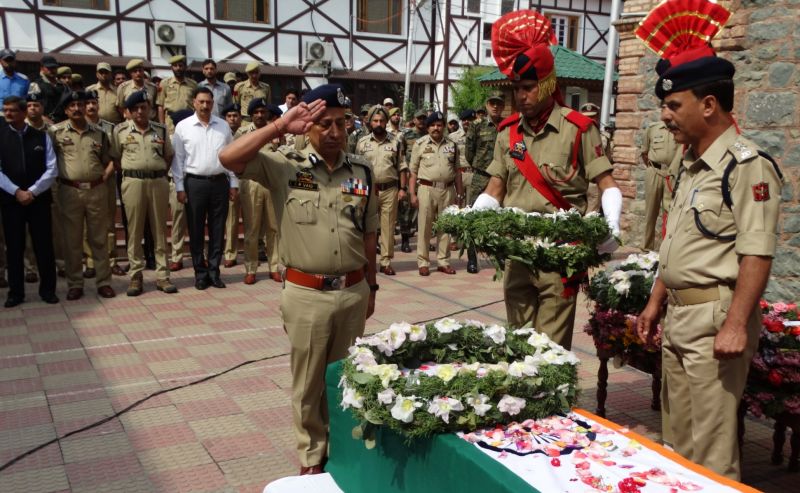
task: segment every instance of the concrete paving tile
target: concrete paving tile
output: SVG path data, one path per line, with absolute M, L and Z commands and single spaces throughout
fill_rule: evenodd
M 4 475 L 3 480 L 3 487 L 8 488 L 8 492 L 47 493 L 69 489 L 70 485 L 65 471 L 64 466 L 52 466 Z
M 182 422 L 183 418 L 174 406 L 170 405 L 147 409 L 136 409 L 129 412 L 122 416 L 121 419 L 125 429 L 132 429 L 149 427 Z
M 291 397 L 288 392 L 282 389 L 273 389 L 268 391 L 250 393 L 241 395 L 233 396 L 233 399 L 236 403 L 244 412 L 249 413 L 253 411 L 283 407 L 289 405 L 291 401 Z
M 225 396 L 225 397 L 192 401 L 190 402 L 176 404 L 176 406 L 186 421 L 192 422 L 198 420 L 223 416 L 237 415 L 242 413 L 241 409 L 236 403 Z
M 0 382 L 17 380 L 22 379 L 34 378 L 40 376 L 38 367 L 35 365 L 29 365 L 18 367 L 0 369 Z
M 189 352 L 191 356 L 196 358 L 204 356 L 235 353 L 236 349 L 231 343 L 224 343 L 197 345 L 193 345 L 186 348 Z
M 127 354 L 122 354 L 103 356 L 91 356 L 91 364 L 94 368 L 99 369 L 113 368 L 115 367 L 139 365 L 143 363 L 142 357 L 140 354 L 132 353 L 125 353 Z
M 23 354 L 28 354 L 33 352 L 33 345 L 29 343 L 17 343 L 19 344 L 7 345 L 0 345 L 0 357 L 11 357 Z
M 206 464 L 197 466 L 175 469 L 153 473 L 149 475 L 150 480 L 154 486 L 155 491 L 173 492 L 180 493 L 184 492 L 217 491 L 225 489 L 225 485 L 229 482 L 216 464 Z
M 180 469 L 193 466 L 205 464 L 209 464 L 213 462 L 210 456 L 203 446 L 200 443 L 193 442 L 138 451 L 137 455 L 145 471 L 150 474 L 171 469 Z
M 220 386 L 214 382 L 207 382 L 202 384 L 189 387 L 173 391 L 169 395 L 169 399 L 174 403 L 184 403 L 209 399 L 216 399 L 225 398 L 226 394 Z
M 108 457 L 95 458 L 87 461 L 71 463 L 64 465 L 72 488 L 94 488 L 100 485 L 118 481 L 122 481 L 132 478 L 144 476 L 142 468 L 136 455 L 131 454 Z
M 58 443 L 52 443 L 34 453 L 21 458 L 12 465 L 3 471 L 3 476 L 26 471 L 42 469 L 52 467 L 57 467 L 63 465 L 63 460 L 61 450 Z M 23 447 L 6 449 L 0 450 L 0 464 L 4 464 L 9 461 L 17 459 L 31 450 L 35 446 L 39 446 L 49 441 L 48 439 L 33 445 Z M 0 485 L 0 490 L 4 487 Z
M 146 477 L 138 476 L 132 476 L 127 478 L 84 487 L 79 486 L 71 488 L 72 493 L 148 493 L 155 491 L 155 487 L 151 481 Z
M 290 465 L 288 461 L 279 454 L 268 455 L 242 458 L 222 462 L 218 464 L 222 470 L 228 483 L 236 486 L 256 483 L 261 482 L 265 485 L 276 478 L 294 474 L 298 474 L 295 468 Z
M 198 372 L 204 369 L 202 367 L 195 358 L 184 358 L 175 360 L 148 363 L 147 365 L 155 376 L 162 376 L 184 372 Z
M 88 437 L 83 437 L 77 435 L 61 441 L 61 447 L 65 463 L 82 462 L 94 459 L 131 455 L 134 451 L 125 432 Z
M 259 432 L 253 432 L 239 435 L 220 437 L 203 440 L 203 445 L 216 463 L 235 459 L 273 453 L 277 450 L 271 441 L 270 442 L 264 434 Z
M 18 428 L 24 428 L 46 424 L 52 422 L 50 410 L 46 404 L 42 403 L 36 407 L 23 408 L 0 412 L 0 431 L 6 431 Z
M 28 449 L 46 442 L 56 437 L 54 425 L 51 422 L 38 425 L 14 428 L 0 431 L 0 450 L 16 449 Z
M 126 429 L 127 435 L 132 447 L 137 451 L 168 447 L 169 446 L 196 442 L 197 439 L 192 429 L 184 422 L 179 423 L 156 426 L 145 427 L 136 429 Z
M 243 414 L 231 415 L 198 420 L 189 422 L 190 427 L 193 429 L 197 437 L 201 440 L 223 436 L 234 435 L 257 431 L 252 422 Z
M 85 400 L 66 404 L 52 405 L 50 407 L 54 421 L 58 422 L 79 419 L 89 417 L 101 417 L 108 416 L 114 413 L 113 409 L 110 402 L 107 398 Z

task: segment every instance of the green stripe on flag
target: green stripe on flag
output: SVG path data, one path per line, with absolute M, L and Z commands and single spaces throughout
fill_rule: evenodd
M 324 469 L 331 474 L 339 487 L 346 493 L 402 493 L 407 492 L 422 493 L 426 492 L 447 493 L 455 491 L 462 493 L 541 493 L 516 475 L 473 445 L 452 434 L 442 434 L 428 439 L 418 440 L 411 446 L 405 445 L 403 437 L 382 426 L 376 434 L 376 448 L 367 450 L 362 440 L 352 438 L 352 430 L 358 425 L 349 410 L 341 410 L 341 390 L 337 387 L 341 375 L 342 365 L 341 361 L 328 365 L 326 377 L 327 397 L 330 419 L 329 461 Z

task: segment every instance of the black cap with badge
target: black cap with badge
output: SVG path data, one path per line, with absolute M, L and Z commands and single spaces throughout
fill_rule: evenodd
M 432 113 L 427 117 L 425 124 L 429 126 L 435 122 L 439 121 L 444 122 L 445 118 L 443 113 L 438 111 L 436 111 Z
M 146 91 L 135 91 L 128 96 L 125 101 L 125 108 L 130 110 L 140 103 L 149 102 L 149 99 Z
M 302 98 L 302 102 L 307 104 L 320 99 L 326 102 L 326 106 L 329 108 L 345 108 L 347 100 L 343 92 L 343 87 L 338 84 L 324 84 L 306 93 Z

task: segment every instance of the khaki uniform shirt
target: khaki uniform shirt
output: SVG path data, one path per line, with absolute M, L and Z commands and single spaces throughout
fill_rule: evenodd
M 356 146 L 355 154 L 362 156 L 372 164 L 372 169 L 375 183 L 383 184 L 395 181 L 399 181 L 400 172 L 409 170 L 402 156 L 403 152 L 399 138 L 392 134 L 387 133 L 383 141 L 379 141 L 372 133 L 361 138 L 358 142 Z
M 118 97 L 117 88 L 112 85 L 108 88 L 106 88 L 99 83 L 96 83 L 86 88 L 87 91 L 96 91 L 98 95 L 99 114 L 100 118 L 115 124 L 122 122 L 123 119 L 118 110 Z
M 670 164 L 679 150 L 679 145 L 676 143 L 673 135 L 667 128 L 664 122 L 660 121 L 648 126 L 643 142 L 641 152 L 646 153 L 649 161 L 658 171 L 659 175 L 666 176 Z
M 466 137 L 465 150 L 465 157 L 468 163 L 474 168 L 485 171 L 492 162 L 495 145 L 497 138 L 497 127 L 491 119 L 481 120 L 480 123 L 473 123 Z
M 126 121 L 115 128 L 111 141 L 111 149 L 110 153 L 113 158 L 120 161 L 122 170 L 160 171 L 167 170 L 169 163 L 164 159 L 173 155 L 172 143 L 167 135 L 165 126 L 152 122 L 144 132 L 140 131 L 132 121 Z
M 455 142 L 458 148 L 459 160 L 458 164 L 459 168 L 469 167 L 470 165 L 466 158 L 465 150 L 466 140 L 466 133 L 462 126 L 458 130 L 448 135 L 453 142 Z
M 249 123 L 251 124 L 241 126 L 234 134 L 234 139 L 237 139 L 244 135 L 252 132 L 258 129 L 254 123 Z M 271 142 L 263 146 L 261 150 L 265 152 L 270 151 L 275 151 L 281 146 L 274 143 L 275 142 Z
M 270 190 L 280 226 L 280 250 L 282 262 L 287 266 L 312 274 L 341 275 L 364 267 L 367 263 L 364 250 L 364 234 L 378 232 L 378 201 L 372 189 L 368 185 L 369 164 L 360 157 L 341 152 L 333 172 L 329 173 L 325 162 L 312 152 L 298 151 L 284 145 L 276 152 L 261 152 L 249 163 L 241 177 L 259 182 Z M 365 232 L 357 229 L 365 224 Z
M 759 148 L 747 139 L 738 135 L 732 125 L 697 159 L 690 147 L 682 159 L 682 173 L 669 210 L 666 235 L 661 244 L 659 275 L 667 288 L 676 289 L 735 283 L 738 277 L 739 257 L 744 255 L 771 256 L 775 253 L 782 181 L 771 162 L 758 154 Z M 733 205 L 731 210 L 722 200 L 722 176 L 732 159 L 738 163 L 730 174 L 728 184 Z M 735 235 L 735 241 L 723 241 L 707 236 L 698 229 L 696 215 L 707 230 L 718 235 Z
M 233 96 L 234 102 L 240 104 L 242 116 L 249 116 L 248 111 L 249 103 L 254 99 L 261 96 L 269 102 L 271 94 L 271 90 L 269 85 L 260 81 L 256 87 L 252 86 L 249 80 L 245 80 L 236 84 L 234 87 L 234 92 Z
M 458 164 L 458 147 L 449 137 L 444 137 L 437 145 L 429 135 L 417 140 L 412 151 L 411 161 L 409 166 L 411 173 L 416 173 L 418 178 L 434 182 L 440 182 L 449 183 L 455 180 Z
M 25 120 L 26 124 L 35 129 L 40 131 L 49 132 L 49 130 L 52 125 L 51 125 L 44 120 L 42 120 L 42 124 L 38 127 L 33 124 L 27 117 Z
M 104 131 L 109 138 L 109 140 L 111 139 L 115 125 L 111 122 L 101 118 L 96 122 L 90 122 Z
M 157 121 L 157 111 L 156 107 L 157 103 L 157 95 L 158 91 L 156 86 L 146 80 L 144 87 L 135 86 L 133 80 L 127 80 L 121 84 L 117 89 L 117 105 L 122 111 L 125 107 L 125 101 L 130 94 L 137 91 L 146 90 L 148 95 L 148 99 L 151 104 L 151 113 L 149 119 L 153 121 Z
M 81 133 L 72 127 L 71 123 L 67 120 L 51 127 L 50 135 L 54 145 L 58 166 L 58 174 L 60 178 L 76 181 L 93 181 L 101 178 L 108 164 L 111 160 L 109 140 L 107 134 L 99 127 L 87 122 L 87 129 Z
M 589 182 L 604 172 L 612 170 L 612 166 L 602 148 L 599 130 L 593 125 L 582 135 L 576 171 L 572 166 L 573 159 L 572 152 L 578 131 L 578 127 L 568 121 L 565 116 L 572 110 L 555 105 L 548 120 L 542 129 L 535 135 L 523 117 L 521 123 L 524 145 L 546 181 L 561 193 L 564 198 L 581 213 L 585 213 L 587 206 L 587 191 Z M 500 178 L 506 184 L 506 195 L 503 201 L 504 207 L 516 207 L 528 212 L 554 212 L 558 209 L 542 195 L 534 189 L 519 170 L 509 152 L 509 129 L 507 128 L 498 133 L 493 160 L 487 171 L 491 175 Z
M 192 93 L 197 86 L 197 82 L 185 76 L 182 82 L 173 76 L 162 80 L 158 93 L 156 104 L 163 107 L 167 113 L 185 109 L 192 109 Z

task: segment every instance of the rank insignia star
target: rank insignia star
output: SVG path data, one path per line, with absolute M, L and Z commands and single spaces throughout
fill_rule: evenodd
M 762 182 L 752 186 L 754 201 L 758 202 L 767 201 L 770 199 L 769 184 L 765 182 Z

